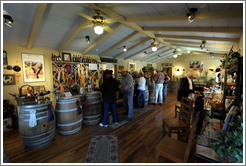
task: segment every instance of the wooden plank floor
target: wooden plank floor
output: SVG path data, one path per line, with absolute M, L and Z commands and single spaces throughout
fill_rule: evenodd
M 155 162 L 155 147 L 161 139 L 162 135 L 162 118 L 167 117 L 174 117 L 174 108 L 177 101 L 177 93 L 169 92 L 168 90 L 166 102 L 161 106 L 159 105 L 147 105 L 153 109 L 145 114 L 121 127 L 116 130 L 109 128 L 103 128 L 97 125 L 99 124 L 89 126 L 83 124 L 82 129 L 77 133 L 68 136 L 60 135 L 57 129 L 56 130 L 54 141 L 43 147 L 31 150 L 25 148 L 21 139 L 18 129 L 8 131 L 3 133 L 3 145 L 11 163 L 82 163 L 86 153 L 91 136 L 95 135 L 118 134 L 119 141 L 120 161 L 122 163 L 151 163 Z M 124 113 L 124 107 L 119 107 L 118 110 L 119 114 Z

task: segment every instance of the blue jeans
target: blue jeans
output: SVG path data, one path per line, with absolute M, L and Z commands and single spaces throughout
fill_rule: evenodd
M 167 88 L 168 84 L 163 84 L 163 104 L 166 100 Z
M 141 90 L 138 90 L 137 97 L 137 104 L 138 102 L 137 108 L 140 108 L 140 98 L 142 94 L 142 104 L 141 108 L 144 108 L 145 104 L 145 91 Z
M 118 122 L 118 114 L 116 102 L 113 103 L 108 103 L 104 102 L 104 115 L 102 123 L 103 125 L 107 125 L 108 123 L 108 116 L 109 108 L 110 104 L 112 105 L 114 120 L 116 122 Z
M 125 108 L 128 113 L 128 117 L 131 118 L 133 117 L 133 90 L 131 91 L 124 91 L 123 94 L 123 103 Z

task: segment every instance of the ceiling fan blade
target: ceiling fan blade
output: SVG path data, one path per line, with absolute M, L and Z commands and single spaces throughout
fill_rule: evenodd
M 109 27 L 105 25 L 101 26 L 103 27 L 103 29 L 110 33 L 114 33 L 114 30 Z
M 95 20 L 93 18 L 79 11 L 75 11 L 75 13 L 81 16 L 86 18 L 87 19 L 93 21 L 91 20 Z
M 121 16 L 116 16 L 118 17 L 114 17 L 105 19 L 105 21 L 107 24 L 115 22 L 123 21 L 125 19 Z
M 81 27 L 81 31 L 83 29 L 89 28 L 95 25 L 93 24 L 89 24 L 91 25 L 88 25 Z

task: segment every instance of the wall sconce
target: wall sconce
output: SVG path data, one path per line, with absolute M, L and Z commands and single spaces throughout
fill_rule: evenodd
M 88 36 L 84 37 L 86 38 L 86 42 L 89 43 L 90 43 L 90 37 Z
M 194 21 L 195 13 L 197 10 L 197 8 L 190 8 L 189 11 L 191 12 L 187 13 L 188 23 L 189 24 Z
M 189 50 L 187 50 L 187 53 L 190 54 L 192 52 Z
M 178 68 L 177 71 L 180 71 Z
M 126 52 L 127 51 L 126 46 L 123 46 L 123 51 Z
M 208 69 L 212 72 L 215 70 L 213 69 Z
M 185 71 L 185 69 L 182 70 Z
M 200 46 L 201 49 L 205 48 L 205 45 L 206 41 L 202 41 L 202 44 Z

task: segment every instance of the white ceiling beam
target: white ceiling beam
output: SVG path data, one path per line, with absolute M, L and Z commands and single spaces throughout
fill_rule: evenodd
M 140 42 L 128 49 L 128 51 L 130 51 L 134 49 L 147 42 L 150 40 L 151 40 L 151 38 L 148 38 L 144 39 L 144 40 Z M 126 53 L 127 52 L 123 52 L 119 54 L 113 57 L 113 58 L 117 58 L 122 55 Z
M 192 36 L 185 36 L 169 35 L 156 35 L 156 37 L 165 39 L 178 39 L 193 40 L 209 41 L 219 41 L 238 43 L 239 41 L 239 39 L 237 38 L 224 38 L 208 37 Z
M 80 32 L 82 28 L 82 27 L 86 26 L 89 22 L 91 20 L 85 19 L 83 19 L 73 32 L 71 34 L 69 37 L 64 43 L 58 51 L 58 52 L 62 52 L 72 41 Z M 86 15 L 91 16 L 92 16 L 96 13 L 94 12 L 96 11 L 92 10 Z
M 37 32 L 41 21 L 45 10 L 47 5 L 47 3 L 39 3 L 36 11 L 35 17 L 33 22 L 32 27 L 28 41 L 26 48 L 29 49 L 31 49 L 35 38 Z
M 116 44 L 110 48 L 106 50 L 106 51 L 99 55 L 101 57 L 105 55 L 115 49 L 121 45 L 125 43 L 139 34 L 139 32 L 135 32 L 133 33 L 129 36 L 124 39 Z
M 164 40 L 167 42 L 174 44 L 174 43 L 179 44 L 188 44 L 200 46 L 202 43 L 200 42 L 190 42 L 184 41 L 170 40 Z M 221 44 L 209 43 L 205 43 L 205 46 L 220 47 L 226 47 L 231 48 L 232 45 L 228 44 Z
M 103 41 L 116 31 L 121 27 L 122 27 L 123 24 L 119 23 L 118 23 L 112 28 L 113 32 L 103 33 L 103 35 L 101 35 L 101 37 L 97 40 L 84 51 L 81 53 L 84 55 L 86 54 L 94 48 Z
M 160 32 L 183 32 L 200 33 L 221 33 L 238 34 L 242 34 L 243 32 L 243 28 L 192 28 L 194 27 L 186 28 L 180 28 L 168 27 L 169 28 L 160 27 L 162 28 L 158 27 L 143 27 L 143 30 L 146 31 L 157 32 L 155 31 Z
M 239 10 L 229 10 L 223 11 L 205 12 L 196 12 L 195 15 L 195 20 L 215 19 L 238 18 L 243 18 L 243 10 L 241 9 Z M 188 12 L 187 13 L 179 14 L 164 15 L 152 16 L 131 17 L 125 19 L 128 22 L 147 22 L 166 21 L 178 21 L 187 20 L 187 16 L 186 15 Z
M 128 3 L 100 3 L 97 5 L 101 8 L 108 8 L 116 6 L 124 5 Z
M 219 48 L 215 48 L 210 46 L 206 46 L 206 44 L 204 50 L 209 49 L 210 49 L 211 53 L 214 49 L 214 51 L 218 50 L 216 51 L 228 51 L 229 53 L 230 48 L 226 49 Z M 200 50 L 200 45 L 194 46 L 195 45 L 191 45 L 177 44 L 173 44 L 174 46 L 179 47 L 183 47 L 196 48 L 196 49 L 199 48 Z

